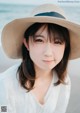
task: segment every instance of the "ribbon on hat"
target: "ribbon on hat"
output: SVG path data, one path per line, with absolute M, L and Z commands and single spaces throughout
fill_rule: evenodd
M 61 18 L 65 19 L 66 18 L 62 15 L 56 12 L 43 12 L 45 13 L 41 13 L 34 15 L 37 16 L 48 16 Z

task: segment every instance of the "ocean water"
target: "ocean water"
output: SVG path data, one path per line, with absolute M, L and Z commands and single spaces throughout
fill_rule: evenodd
M 0 4 L 0 34 L 1 36 L 1 32 L 4 26 L 4 25 L 13 20 L 17 18 L 25 17 L 28 16 L 29 12 L 31 12 L 31 10 L 35 7 L 37 6 L 31 5 L 25 5 L 11 4 Z M 65 11 L 67 16 L 71 21 L 75 21 L 80 23 L 80 10 L 79 6 L 61 6 Z M 0 44 L 1 46 L 1 42 L 0 40 Z
M 0 4 L 0 29 L 2 29 L 5 24 L 15 19 L 16 18 L 24 17 L 28 15 L 28 14 L 32 9 L 32 8 L 36 6 L 28 5 L 23 5 L 9 4 Z
M 1 32 L 4 26 L 9 22 L 17 18 L 23 17 L 27 16 L 32 9 L 32 8 L 36 6 L 30 5 L 23 5 L 9 4 L 0 4 L 0 46 L 1 44 Z

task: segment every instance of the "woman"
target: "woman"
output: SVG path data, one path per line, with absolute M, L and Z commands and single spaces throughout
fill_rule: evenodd
M 6 25 L 3 30 L 2 35 L 2 45 L 6 54 L 10 57 L 13 58 L 21 58 L 22 62 L 12 67 L 3 73 L 0 77 L 0 100 L 1 112 L 14 113 L 65 113 L 69 101 L 70 93 L 70 88 L 71 86 L 69 77 L 67 73 L 67 68 L 68 60 L 80 57 L 80 53 L 76 50 L 80 49 L 80 47 L 78 44 L 80 41 L 79 35 L 80 27 L 79 25 L 69 22 L 71 21 L 66 20 L 65 16 L 62 10 L 58 7 L 54 5 L 49 4 L 45 4 L 45 5 L 38 6 L 33 12 L 30 17 L 15 20 Z

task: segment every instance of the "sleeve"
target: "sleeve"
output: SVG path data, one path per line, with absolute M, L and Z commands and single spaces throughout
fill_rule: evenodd
M 19 64 L 17 64 L 13 66 L 6 70 L 5 72 L 1 73 L 0 74 L 0 113 L 16 113 L 16 106 L 15 108 L 17 100 L 17 95 L 18 95 L 16 91 L 18 90 L 17 87 L 16 74 L 18 67 Z
M 70 94 L 71 86 L 71 82 L 69 76 L 68 76 L 66 80 L 68 81 L 68 84 L 66 85 L 61 84 L 61 88 L 60 93 L 59 95 L 57 104 L 56 109 L 54 113 L 66 113 L 67 107 L 69 102 Z

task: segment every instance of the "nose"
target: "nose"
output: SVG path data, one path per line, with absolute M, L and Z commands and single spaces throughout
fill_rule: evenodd
M 52 47 L 50 42 L 48 42 L 45 47 L 44 51 L 44 55 L 48 57 L 51 57 L 53 53 Z

